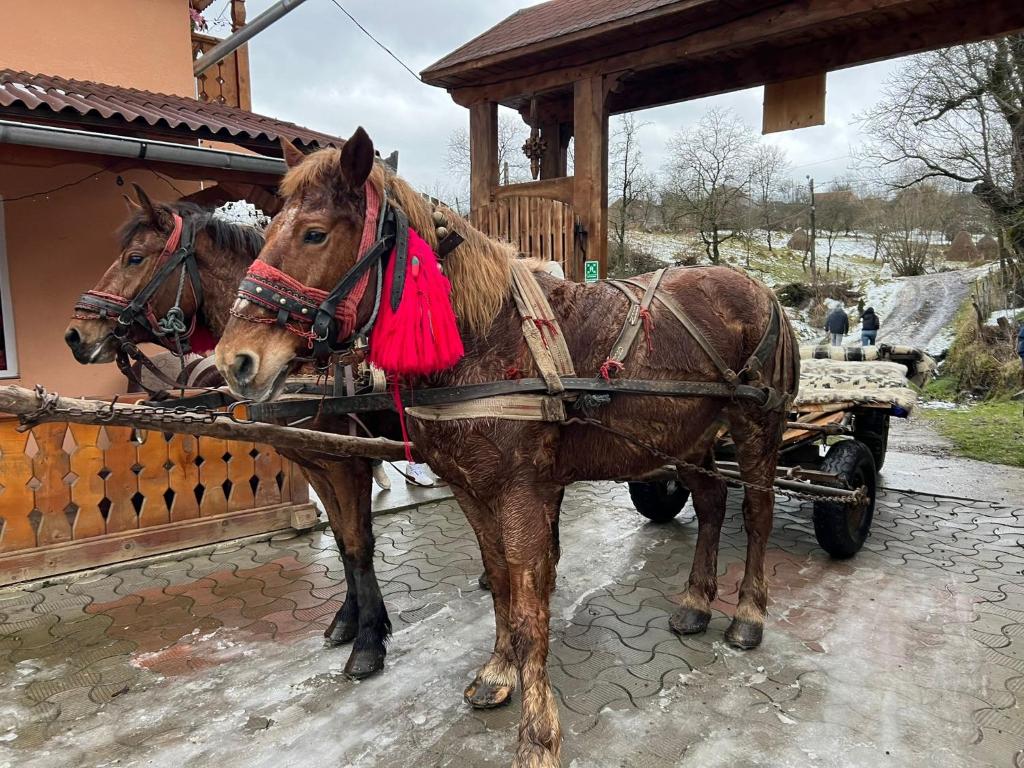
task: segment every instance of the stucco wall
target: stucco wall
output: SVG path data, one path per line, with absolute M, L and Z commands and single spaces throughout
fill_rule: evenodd
M 0 67 L 99 82 L 185 96 L 194 96 L 195 83 L 191 69 L 191 42 L 187 0 L 22 0 L 3 3 L 3 28 L 13 32 L 4 34 L 0 50 Z
M 115 232 L 128 215 L 123 195 L 132 180 L 141 184 L 154 200 L 175 200 L 179 196 L 166 182 L 147 171 L 129 171 L 121 174 L 126 186 L 116 185 L 117 174 L 105 172 L 85 182 L 50 194 L 17 201 L 12 198 L 76 181 L 100 169 L 82 164 L 61 165 L 54 168 L 0 165 L 0 195 L 3 199 L 6 245 L 17 346 L 19 379 L 1 381 L 30 387 L 38 383 L 66 395 L 107 395 L 125 391 L 125 381 L 114 364 L 82 366 L 76 362 L 62 340 L 77 295 L 95 284 L 105 269 L 118 255 Z M 174 184 L 188 193 L 196 185 L 175 180 Z

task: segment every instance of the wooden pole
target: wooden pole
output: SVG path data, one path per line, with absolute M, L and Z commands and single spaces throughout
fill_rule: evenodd
M 574 133 L 575 137 L 574 176 L 574 207 L 587 233 L 586 260 L 599 262 L 599 275 L 604 278 L 607 273 L 607 255 L 608 117 L 605 102 L 604 77 L 596 76 L 577 81 L 574 90 Z M 572 264 L 572 269 L 567 271 L 569 279 L 582 281 L 584 277 L 584 264 Z
M 33 417 L 32 423 L 63 422 L 86 424 L 106 424 L 165 432 L 269 444 L 277 449 L 306 451 L 333 457 L 356 457 L 400 460 L 405 458 L 404 443 L 383 438 L 362 438 L 257 422 L 236 421 L 223 417 L 210 421 L 194 421 L 196 414 L 175 414 L 162 409 L 132 404 L 121 404 L 56 396 L 53 406 Z M 31 415 L 39 411 L 42 402 L 35 391 L 16 386 L 2 386 L 0 390 L 0 411 L 21 416 Z
M 490 203 L 492 189 L 498 185 L 498 134 L 497 103 L 484 101 L 470 106 L 470 136 L 471 210 L 477 210 Z

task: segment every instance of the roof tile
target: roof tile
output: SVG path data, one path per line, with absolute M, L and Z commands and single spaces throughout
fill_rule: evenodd
M 218 103 L 200 101 L 190 98 L 98 83 L 4 69 L 0 69 L 0 108 L 48 111 L 71 118 L 93 116 L 106 120 L 120 120 L 143 128 L 147 127 L 186 134 L 202 134 L 188 138 L 214 138 L 228 141 L 235 140 L 272 149 L 280 137 L 309 147 L 341 146 L 343 139 L 307 129 L 300 126 Z

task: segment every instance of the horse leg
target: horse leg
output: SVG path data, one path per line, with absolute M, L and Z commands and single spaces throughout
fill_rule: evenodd
M 561 553 L 559 535 L 559 516 L 561 504 L 561 500 L 564 495 L 564 487 L 560 494 L 557 507 L 554 514 L 554 518 L 551 522 L 552 532 L 553 550 L 554 556 L 552 562 L 552 566 L 556 569 Z M 478 579 L 478 583 L 481 588 L 485 590 L 490 590 L 490 582 L 486 570 L 485 570 Z
M 476 534 L 485 569 L 481 579 L 487 579 L 494 606 L 496 634 L 494 648 L 491 657 L 480 669 L 464 692 L 465 701 L 475 708 L 487 709 L 500 706 L 508 702 L 516 687 L 517 675 L 511 644 L 511 635 L 509 625 L 509 586 L 507 565 L 494 512 L 462 488 L 452 485 L 453 494 L 460 505 Z
M 693 470 L 679 469 L 680 478 L 691 492 L 698 523 L 698 535 L 687 588 L 682 597 L 681 605 L 669 619 L 669 625 L 673 632 L 683 635 L 705 632 L 711 617 L 711 604 L 717 595 L 717 563 L 720 535 L 725 513 L 727 490 L 724 480 L 709 477 Z M 710 451 L 701 463 L 704 469 L 713 470 L 715 466 L 713 457 Z
M 552 522 L 557 518 L 557 505 L 561 498 L 560 488 L 546 488 L 538 483 L 521 482 L 504 494 L 497 504 L 509 574 L 511 639 L 522 690 L 522 709 L 517 750 L 513 768 L 553 768 L 559 764 L 561 734 L 558 711 L 546 668 L 549 642 L 550 595 L 554 585 L 555 557 Z
M 726 641 L 738 649 L 753 649 L 761 643 L 767 608 L 768 593 L 764 570 L 765 553 L 773 522 L 774 492 L 771 488 L 778 460 L 779 437 L 784 427 L 785 414 L 760 411 L 750 405 L 737 406 L 740 412 L 739 418 L 731 418 L 732 432 L 737 448 L 737 459 L 743 479 L 768 488 L 768 490 L 745 488 L 742 508 L 747 539 L 745 570 L 735 615 L 725 634 Z

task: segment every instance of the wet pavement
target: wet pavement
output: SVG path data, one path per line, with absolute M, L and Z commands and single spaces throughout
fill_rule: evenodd
M 721 639 L 736 598 L 745 544 L 737 492 L 731 493 L 720 564 L 721 596 L 707 634 L 682 640 L 668 631 L 667 617 L 688 573 L 696 534 L 690 507 L 671 525 L 651 526 L 632 510 L 624 485 L 589 482 L 569 489 L 563 509 L 563 555 L 553 602 L 550 668 L 562 715 L 565 766 L 1024 766 L 1024 507 L 890 491 L 880 497 L 872 536 L 859 556 L 843 563 L 828 559 L 814 540 L 809 507 L 781 501 L 767 557 L 772 602 L 764 645 L 745 654 L 726 647 Z M 488 656 L 494 630 L 489 597 L 475 585 L 481 568 L 475 541 L 454 501 L 442 500 L 376 518 L 378 573 L 395 631 L 384 674 L 356 683 L 342 675 L 348 648 L 322 648 L 322 631 L 344 597 L 341 564 L 329 534 L 280 535 L 268 541 L 226 544 L 190 556 L 83 576 L 65 583 L 0 591 L 0 765 L 11 766 L 411 766 L 502 766 L 511 762 L 519 703 L 498 711 L 474 712 L 461 701 L 461 691 Z

